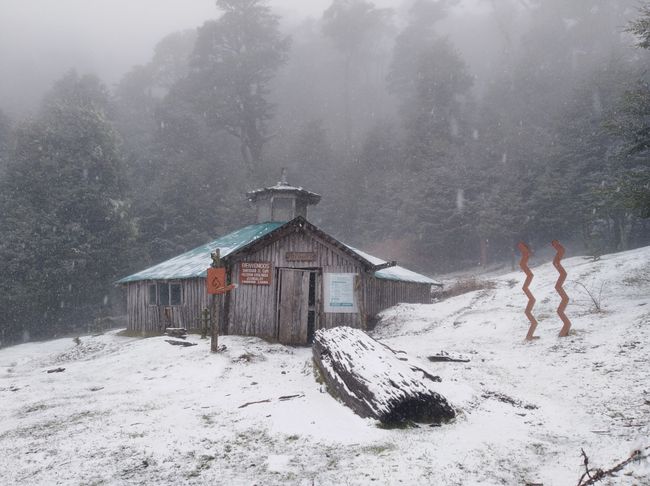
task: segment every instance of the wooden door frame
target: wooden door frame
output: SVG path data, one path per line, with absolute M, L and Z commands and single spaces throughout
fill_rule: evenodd
M 323 268 L 319 267 L 275 267 L 275 291 L 274 328 L 274 336 L 276 341 L 280 342 L 280 316 L 281 308 L 280 304 L 281 292 L 281 272 L 285 270 L 300 271 L 315 275 L 314 331 L 318 330 L 320 326 L 322 311 L 322 282 Z M 307 305 L 309 309 L 309 295 L 306 295 Z

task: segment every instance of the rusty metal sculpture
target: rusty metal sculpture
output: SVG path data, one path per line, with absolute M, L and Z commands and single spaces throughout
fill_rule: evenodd
M 522 287 L 522 289 L 528 298 L 528 304 L 526 308 L 525 313 L 531 324 L 527 333 L 526 340 L 531 340 L 535 339 L 534 333 L 538 324 L 532 313 L 532 310 L 535 304 L 536 300 L 529 289 L 530 284 L 533 278 L 533 274 L 528 266 L 528 262 L 530 255 L 530 248 L 524 243 L 520 241 L 518 248 L 522 255 L 520 262 L 520 268 L 523 270 L 527 277 Z
M 552 241 L 552 245 L 555 249 L 557 253 L 553 261 L 553 264 L 560 274 L 556 283 L 555 288 L 561 298 L 561 302 L 557 310 L 557 313 L 563 322 L 563 326 L 559 334 L 560 337 L 564 337 L 568 336 L 571 326 L 571 322 L 564 312 L 566 310 L 569 300 L 569 298 L 563 288 L 563 284 L 568 274 L 561 264 L 561 260 L 565 253 L 564 247 L 556 240 Z

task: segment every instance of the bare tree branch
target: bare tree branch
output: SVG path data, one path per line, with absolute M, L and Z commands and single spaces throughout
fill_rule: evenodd
M 640 449 L 634 450 L 628 458 L 607 470 L 603 470 L 598 468 L 589 468 L 589 459 L 584 450 L 585 449 L 581 449 L 581 453 L 583 457 L 583 464 L 585 468 L 585 471 L 579 479 L 578 486 L 590 486 L 602 480 L 607 477 L 615 477 L 617 473 L 621 471 L 631 463 L 637 461 L 649 458 L 650 446 Z

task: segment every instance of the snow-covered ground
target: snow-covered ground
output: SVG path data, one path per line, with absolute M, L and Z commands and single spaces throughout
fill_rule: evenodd
M 470 293 L 432 305 L 402 305 L 386 311 L 373 336 L 409 354 L 412 361 L 443 378 L 438 388 L 461 412 L 451 425 L 388 430 L 357 416 L 331 397 L 314 378 L 310 350 L 267 343 L 254 338 L 222 337 L 227 351 L 211 356 L 208 342 L 190 336 L 199 345 L 185 349 L 167 344 L 164 338 L 134 339 L 111 334 L 83 337 L 78 345 L 70 339 L 22 345 L 0 350 L 0 485 L 104 484 L 343 485 L 377 484 L 421 485 L 524 484 L 575 485 L 582 471 L 581 447 L 596 467 L 608 467 L 627 457 L 633 449 L 650 445 L 650 248 L 607 256 L 596 262 L 578 257 L 565 261 L 570 276 L 566 287 L 573 300 L 567 312 L 574 324 L 569 338 L 557 338 L 561 323 L 554 311 L 559 300 L 553 288 L 557 273 L 550 263 L 536 268 L 532 289 L 539 302 L 533 311 L 539 320 L 538 340 L 526 344 L 527 322 L 523 314 L 526 299 L 520 289 L 524 277 L 517 272 L 495 278 L 496 288 Z M 650 466 L 647 461 L 630 465 L 619 478 L 602 484 L 650 484 Z M 468 363 L 431 363 L 425 358 L 444 350 L 470 358 Z M 595 311 L 586 290 L 598 294 L 602 284 L 601 312 Z M 57 374 L 45 371 L 60 367 L 66 370 Z

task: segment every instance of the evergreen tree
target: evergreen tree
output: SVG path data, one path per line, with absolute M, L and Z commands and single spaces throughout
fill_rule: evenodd
M 354 89 L 360 84 L 358 80 L 359 73 L 374 60 L 376 54 L 381 48 L 382 42 L 390 31 L 392 11 L 388 9 L 379 9 L 371 2 L 364 0 L 333 0 L 331 6 L 323 13 L 322 26 L 323 34 L 333 42 L 343 59 L 343 84 L 342 88 L 343 102 L 342 122 L 344 127 L 344 146 L 349 164 L 354 151 L 354 128 L 358 125 L 353 122 L 353 117 L 360 117 L 360 113 L 353 113 L 353 105 L 352 98 L 362 97 L 362 93 Z
M 251 221 L 243 192 L 247 172 L 236 161 L 237 149 L 232 139 L 225 134 L 215 134 L 204 118 L 174 87 L 170 93 L 162 102 L 156 113 L 157 129 L 152 137 L 150 175 L 146 191 L 136 197 L 140 246 L 147 249 L 147 254 L 142 255 L 145 261 L 158 262 L 211 240 L 217 236 Z
M 9 150 L 10 146 L 11 126 L 9 118 L 0 110 L 0 179 L 8 162 Z
M 410 232 L 415 238 L 419 251 L 440 268 L 467 258 L 476 239 L 465 201 L 470 192 L 472 173 L 467 161 L 468 147 L 467 140 L 471 138 L 469 123 L 472 107 L 469 91 L 473 82 L 464 63 L 449 41 L 436 33 L 436 22 L 444 13 L 443 4 L 421 0 L 413 5 L 409 26 L 397 37 L 389 78 L 391 89 L 401 99 L 403 123 L 406 137 L 404 152 L 408 169 L 402 176 L 403 198 L 407 203 L 404 209 L 408 217 L 401 219 L 400 229 Z
M 218 20 L 207 22 L 199 29 L 198 36 L 191 59 L 189 76 L 178 89 L 183 91 L 187 99 L 193 101 L 197 111 L 206 117 L 210 125 L 238 139 L 242 160 L 250 175 L 261 165 L 263 149 L 270 136 L 266 125 L 273 115 L 273 106 L 268 99 L 270 82 L 280 67 L 285 63 L 291 40 L 279 32 L 279 21 L 264 0 L 218 0 L 217 5 L 224 13 Z
M 650 218 L 650 81 L 644 67 L 642 72 L 635 75 L 638 81 L 621 96 L 619 104 L 613 112 L 608 125 L 611 131 L 620 141 L 617 153 L 620 160 L 622 173 L 617 186 L 618 200 L 625 207 L 635 210 L 644 218 Z M 627 31 L 636 37 L 636 47 L 646 50 L 650 49 L 650 4 L 646 3 L 639 8 L 639 16 L 628 24 Z M 647 64 L 648 56 L 644 55 L 641 59 Z
M 625 56 L 621 51 L 619 28 L 629 2 L 589 1 L 563 2 L 559 0 L 551 0 L 530 6 L 530 28 L 524 34 L 517 50 L 507 52 L 510 59 L 504 59 L 505 72 L 494 80 L 484 97 L 480 122 L 483 150 L 477 154 L 484 173 L 492 186 L 484 186 L 479 207 L 479 227 L 483 237 L 497 243 L 491 247 L 512 248 L 518 238 L 534 244 L 546 244 L 553 239 L 584 241 L 590 245 L 614 250 L 626 246 L 614 235 L 594 237 L 597 228 L 614 227 L 618 212 L 603 214 L 601 183 L 617 185 L 611 169 L 613 140 L 603 126 L 612 101 L 620 94 L 625 78 L 620 75 Z M 619 65 L 609 59 L 622 59 Z M 603 239 L 610 241 L 603 246 Z
M 75 325 L 92 320 L 93 315 L 110 306 L 111 282 L 123 272 L 128 259 L 133 228 L 129 219 L 122 163 L 119 153 L 117 137 L 107 116 L 109 104 L 107 91 L 96 78 L 70 73 L 56 84 L 43 103 L 39 119 L 18 129 L 15 151 L 1 184 L 0 217 L 0 259 L 4 264 L 0 304 L 4 310 L 0 323 L 6 334 L 14 339 L 22 335 L 34 337 L 49 336 L 72 329 Z

